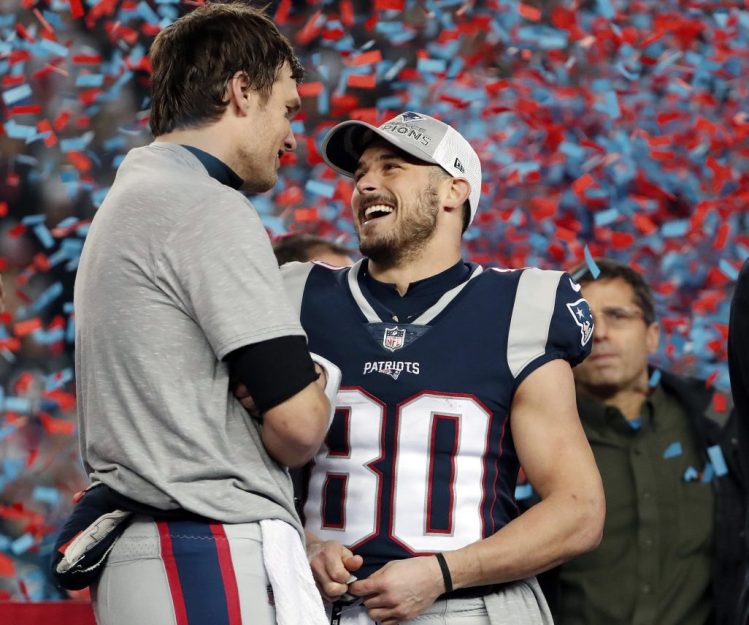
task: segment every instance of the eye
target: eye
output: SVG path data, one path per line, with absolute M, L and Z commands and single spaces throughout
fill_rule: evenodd
M 387 171 L 395 169 L 400 169 L 401 167 L 398 163 L 392 162 L 388 162 L 383 165 L 383 170 Z

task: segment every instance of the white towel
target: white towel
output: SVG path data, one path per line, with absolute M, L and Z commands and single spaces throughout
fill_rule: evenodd
M 315 584 L 300 535 L 290 524 L 280 520 L 261 520 L 260 524 L 262 533 L 263 557 L 265 567 L 273 592 L 276 614 L 277 625 L 330 625 L 326 616 L 321 597 Z

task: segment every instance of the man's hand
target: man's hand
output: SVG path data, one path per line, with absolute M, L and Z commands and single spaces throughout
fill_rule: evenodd
M 433 556 L 425 556 L 393 561 L 388 563 L 365 580 L 357 581 L 350 585 L 349 591 L 354 595 L 366 597 L 364 604 L 367 608 L 370 617 L 382 625 L 394 625 L 414 618 L 431 605 L 445 591 L 443 579 L 437 559 Z
M 260 419 L 261 416 L 256 406 L 254 401 L 245 385 L 240 382 L 234 389 L 234 395 L 251 416 L 256 419 Z
M 348 582 L 352 573 L 360 568 L 363 563 L 362 557 L 354 554 L 342 544 L 335 541 L 307 541 L 307 555 L 317 586 L 323 598 L 330 602 L 334 602 L 349 590 Z

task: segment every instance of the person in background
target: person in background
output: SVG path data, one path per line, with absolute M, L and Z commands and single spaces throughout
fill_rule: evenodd
M 278 237 L 273 244 L 273 250 L 279 265 L 294 261 L 302 262 L 309 261 L 319 261 L 334 267 L 346 267 L 354 264 L 350 250 L 335 242 L 318 236 L 300 233 L 293 233 Z
M 728 359 L 730 379 L 736 414 L 740 456 L 743 464 L 745 484 L 749 484 L 749 258 L 739 273 L 731 306 L 728 337 Z M 749 625 L 749 562 L 745 557 L 744 564 L 745 568 L 739 603 L 737 624 Z M 749 554 L 749 506 L 747 506 L 743 531 L 745 554 Z
M 529 269 L 514 271 L 486 270 L 461 258 L 461 236 L 477 212 L 481 188 L 481 164 L 475 150 L 453 127 L 421 113 L 405 112 L 378 127 L 353 120 L 337 125 L 325 137 L 321 151 L 330 166 L 355 180 L 351 209 L 363 259 L 350 268 L 336 269 L 317 263 L 288 263 L 281 268 L 289 295 L 297 307 L 312 349 L 341 366 L 343 378 L 331 431 L 311 467 L 303 509 L 311 564 L 319 589 L 331 603 L 332 623 L 397 623 L 510 623 L 536 625 L 552 622 L 534 574 L 597 545 L 605 511 L 600 478 L 577 417 L 571 368 L 588 354 L 592 329 L 588 308 L 575 285 L 564 272 Z M 519 517 L 513 496 L 519 461 L 544 498 L 537 508 Z
M 290 122 L 301 106 L 297 86 L 304 73 L 288 41 L 264 13 L 242 3 L 203 5 L 159 32 L 149 53 L 153 68 L 150 124 L 156 141 L 130 151 L 120 166 L 114 183 L 94 218 L 84 246 L 75 286 L 77 387 L 81 454 L 93 484 L 76 507 L 82 519 L 95 510 L 93 523 L 68 524 L 61 535 L 55 571 L 75 580 L 100 571 L 91 591 L 99 625 L 182 623 L 213 625 L 219 623 L 319 623 L 325 616 L 302 548 L 302 531 L 286 466 L 303 465 L 319 449 L 331 417 L 329 397 L 335 397 L 337 368 L 323 359 L 311 357 L 298 318 L 285 295 L 271 245 L 256 210 L 239 189 L 262 193 L 275 185 L 282 156 L 297 147 Z M 74 566 L 115 525 L 122 535 L 88 567 Z M 294 579 L 273 572 L 282 562 L 298 571 Z M 255 407 L 252 418 L 239 399 L 251 392 Z
M 702 380 L 689 379 L 649 366 L 648 357 L 658 349 L 659 331 L 651 289 L 641 274 L 625 264 L 606 259 L 595 260 L 600 273 L 595 280 L 586 263 L 570 271 L 582 287 L 582 294 L 589 302 L 595 322 L 591 355 L 574 369 L 579 413 L 603 480 L 608 507 L 602 541 L 598 549 L 567 562 L 541 580 L 561 625 L 736 625 L 736 606 L 746 554 L 742 533 L 747 487 L 740 471 L 735 419 L 728 410 L 718 412 L 711 391 Z

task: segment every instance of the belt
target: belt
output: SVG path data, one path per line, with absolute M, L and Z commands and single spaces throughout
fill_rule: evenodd
M 506 587 L 509 583 L 498 583 L 496 584 L 468 587 L 453 590 L 448 593 L 444 593 L 438 597 L 438 600 L 449 599 L 461 599 L 482 597 L 497 592 Z

